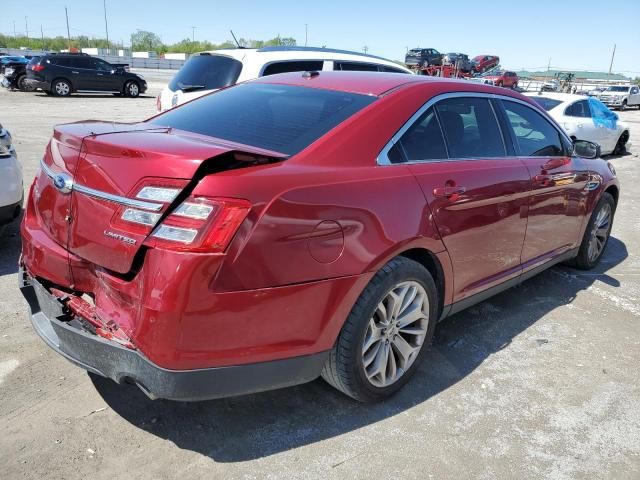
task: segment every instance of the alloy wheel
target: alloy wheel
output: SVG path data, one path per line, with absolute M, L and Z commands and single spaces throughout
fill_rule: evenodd
M 129 85 L 129 95 L 132 97 L 134 97 L 138 95 L 139 91 L 138 85 L 134 82 L 131 82 Z
M 374 313 L 369 322 L 362 345 L 362 360 L 366 377 L 371 384 L 377 387 L 387 387 L 397 382 L 411 366 L 417 357 L 426 337 L 429 324 L 429 302 L 427 294 L 424 288 L 420 283 L 413 281 L 405 281 L 392 288 L 378 304 Z
M 68 84 L 64 82 L 57 82 L 55 86 L 55 90 L 57 95 L 64 96 L 68 95 L 70 93 L 70 89 Z
M 609 235 L 612 213 L 611 206 L 605 203 L 597 214 L 592 229 L 587 252 L 589 261 L 592 262 L 596 260 L 601 254 L 606 244 Z

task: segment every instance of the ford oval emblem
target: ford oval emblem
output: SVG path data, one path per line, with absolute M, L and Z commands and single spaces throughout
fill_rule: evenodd
M 71 192 L 73 184 L 72 179 L 68 175 L 64 174 L 56 174 L 52 179 L 53 184 L 57 190 L 63 193 L 67 193 Z

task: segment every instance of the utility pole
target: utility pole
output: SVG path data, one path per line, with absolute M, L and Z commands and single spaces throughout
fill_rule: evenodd
M 195 31 L 196 27 L 194 26 L 190 27 L 192 28 L 192 42 L 195 42 Z
M 363 48 L 363 51 L 366 55 L 368 51 L 368 46 L 365 45 Z
M 616 49 L 616 45 L 615 43 L 613 48 L 610 65 L 608 73 L 608 80 L 611 75 L 613 63 Z
M 104 15 L 105 23 L 105 28 L 107 45 L 107 49 L 109 52 L 110 46 L 109 42 L 108 27 L 107 17 L 106 4 L 106 0 L 103 0 Z
M 42 45 L 42 49 L 43 53 L 45 49 L 45 43 L 44 39 L 42 23 L 41 25 L 41 33 Z
M 71 51 L 71 43 L 69 26 L 68 13 L 67 7 L 65 6 L 66 23 L 68 36 L 68 47 L 70 53 Z
M 305 23 L 305 47 L 307 46 L 308 36 L 308 24 Z
M 551 58 L 549 58 L 548 63 L 547 71 L 547 75 L 546 75 L 548 78 L 550 70 Z
M 13 22 L 14 38 L 17 38 L 16 30 L 15 19 Z
M 25 18 L 25 30 L 27 39 L 29 38 L 28 31 L 28 19 L 27 21 L 28 17 L 26 15 Z

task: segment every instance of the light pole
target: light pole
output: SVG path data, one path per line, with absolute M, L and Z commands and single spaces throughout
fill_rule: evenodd
M 25 28 L 27 40 L 29 38 L 28 31 L 28 18 L 29 17 L 25 16 Z
M 305 24 L 305 47 L 307 46 L 308 36 L 308 24 Z
M 196 27 L 194 26 L 192 26 L 192 42 L 195 42 L 195 31 Z
M 103 0 L 104 15 L 105 23 L 106 38 L 107 44 L 107 50 L 111 49 L 110 48 L 108 30 L 107 14 L 106 7 L 106 0 Z

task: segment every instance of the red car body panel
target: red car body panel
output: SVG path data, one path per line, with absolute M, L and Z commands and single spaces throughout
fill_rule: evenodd
M 393 257 L 408 251 L 428 252 L 440 270 L 441 307 L 447 307 L 515 277 L 550 257 L 577 246 L 592 208 L 604 189 L 618 184 L 604 161 L 571 161 L 556 165 L 543 158 L 469 159 L 464 161 L 378 166 L 375 160 L 388 141 L 423 104 L 435 96 L 453 91 L 488 93 L 514 97 L 540 110 L 535 103 L 516 93 L 470 82 L 380 74 L 322 74 L 308 79 L 296 73 L 266 77 L 256 81 L 370 94 L 380 97 L 293 157 L 268 164 L 222 171 L 198 178 L 191 194 L 248 200 L 252 207 L 226 250 L 218 253 L 179 252 L 147 244 L 146 235 L 117 223 L 122 207 L 76 192 L 63 196 L 42 172 L 34 180 L 22 226 L 23 243 L 22 262 L 29 275 L 61 288 L 76 298 L 84 291 L 93 299 L 84 306 L 101 331 L 119 332 L 120 338 L 161 368 L 180 370 L 248 364 L 323 352 L 331 348 L 354 303 L 375 272 Z M 42 161 L 51 169 L 72 175 L 78 183 L 112 194 L 134 198 L 141 185 L 169 184 L 183 188 L 203 165 L 212 165 L 236 151 L 282 159 L 280 154 L 150 124 L 83 123 L 58 127 Z M 464 185 L 465 193 L 451 198 L 434 197 L 434 186 Z M 538 175 L 561 175 L 556 180 L 575 175 L 574 182 L 555 182 L 553 187 L 531 181 Z M 585 196 L 585 183 L 596 175 L 600 186 Z M 132 238 L 135 246 L 105 235 L 106 230 Z
M 507 88 L 512 88 L 518 84 L 519 78 L 514 72 L 502 72 L 504 73 L 493 75 L 483 75 L 482 79 L 483 78 L 492 81 L 494 85 L 495 85 Z M 509 75 L 506 74 L 509 73 Z

